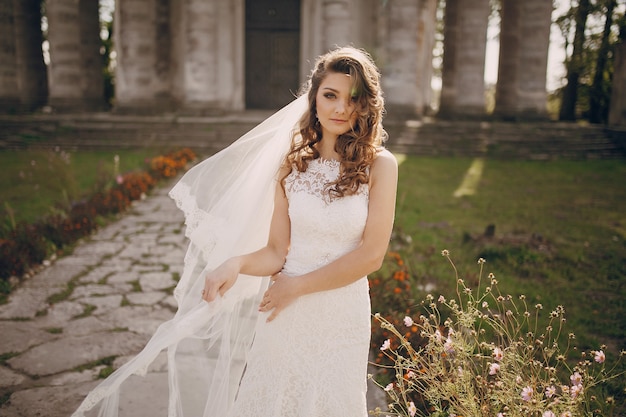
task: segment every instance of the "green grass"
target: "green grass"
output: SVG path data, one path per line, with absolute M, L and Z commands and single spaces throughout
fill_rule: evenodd
M 396 228 L 402 239 L 395 239 L 392 246 L 405 254 L 415 283 L 436 285 L 434 292 L 450 296 L 454 285 L 452 269 L 440 255 L 441 249 L 449 249 L 462 275 L 470 285 L 477 283 L 477 257 L 487 259 L 486 271 L 496 273 L 502 290 L 513 295 L 526 294 L 531 303 L 542 302 L 548 312 L 561 303 L 566 308 L 569 329 L 577 334 L 578 343 L 591 347 L 605 341 L 615 348 L 625 349 L 626 333 L 626 214 L 626 163 L 622 160 L 590 161 L 557 161 L 545 162 L 486 160 L 474 196 L 453 197 L 471 163 L 472 159 L 408 157 L 401 163 Z M 24 151 L 0 151 L 0 162 L 4 170 L 0 180 L 0 224 L 4 227 L 11 222 L 9 211 L 15 220 L 32 221 L 112 180 L 114 173 L 114 155 L 120 155 L 119 173 L 143 167 L 145 158 L 157 154 L 154 150 L 89 151 L 73 152 L 68 156 L 57 151 Z M 495 238 L 487 239 L 481 236 L 488 225 L 495 225 Z
M 626 164 L 623 160 L 538 162 L 486 160 L 474 196 L 453 197 L 473 160 L 458 158 L 430 158 L 408 157 L 400 166 L 400 179 L 396 223 L 397 230 L 405 237 L 410 236 L 410 244 L 396 238 L 392 245 L 406 256 L 415 283 L 436 285 L 435 294 L 453 295 L 454 277 L 451 267 L 440 254 L 442 249 L 449 249 L 462 276 L 472 286 L 477 284 L 477 259 L 482 256 L 487 260 L 486 271 L 496 274 L 502 291 L 515 296 L 525 294 L 532 304 L 541 302 L 547 312 L 559 305 L 565 305 L 568 320 L 567 328 L 576 334 L 580 346 L 598 348 L 598 343 L 606 343 L 614 349 L 624 349 L 626 340 L 626 188 Z M 491 240 L 482 236 L 487 225 L 495 225 L 495 235 Z
M 21 221 L 32 222 L 91 193 L 96 189 L 114 180 L 115 176 L 114 156 L 119 155 L 119 173 L 145 168 L 145 159 L 156 155 L 155 150 L 139 149 L 137 150 L 101 151 L 78 151 L 74 152 L 39 150 L 9 150 L 0 151 L 0 164 L 3 168 L 3 174 L 0 178 L 0 225 L 7 228 L 11 223 Z

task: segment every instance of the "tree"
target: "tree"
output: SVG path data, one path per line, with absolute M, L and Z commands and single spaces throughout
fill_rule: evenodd
M 567 83 L 563 90 L 561 107 L 559 116 L 559 120 L 572 121 L 576 120 L 576 107 L 578 91 L 578 87 L 580 75 L 584 68 L 583 63 L 583 53 L 585 38 L 585 31 L 587 19 L 591 8 L 590 0 L 581 0 L 574 12 L 575 26 L 575 32 L 571 57 L 566 61 L 567 75 Z
M 589 120 L 592 123 L 606 123 L 608 116 L 610 92 L 610 86 L 611 70 L 607 71 L 607 66 L 609 59 L 609 55 L 611 48 L 610 37 L 614 10 L 617 4 L 617 0 L 605 0 L 605 23 L 597 58 L 595 72 L 592 86 L 590 91 Z

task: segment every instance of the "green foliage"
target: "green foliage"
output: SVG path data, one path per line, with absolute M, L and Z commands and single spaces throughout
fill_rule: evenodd
M 573 120 L 577 118 L 587 119 L 593 123 L 606 123 L 610 104 L 612 78 L 615 46 L 620 42 L 620 29 L 624 24 L 625 18 L 623 5 L 619 8 L 616 0 L 601 0 L 594 2 L 585 1 L 576 3 L 555 21 L 559 27 L 565 40 L 564 47 L 566 54 L 565 65 L 568 73 L 567 78 L 568 84 L 556 93 L 562 98 L 560 118 L 564 120 Z

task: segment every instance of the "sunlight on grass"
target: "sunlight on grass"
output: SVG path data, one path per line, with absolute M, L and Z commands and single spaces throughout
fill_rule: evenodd
M 484 158 L 475 158 L 466 173 L 461 184 L 454 193 L 454 197 L 470 196 L 475 194 L 481 178 L 482 176 L 484 165 Z

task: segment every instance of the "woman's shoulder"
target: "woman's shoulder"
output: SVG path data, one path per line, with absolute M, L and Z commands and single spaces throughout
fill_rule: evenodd
M 385 171 L 390 170 L 397 170 L 398 165 L 396 157 L 388 150 L 384 148 L 377 149 L 377 151 L 373 161 L 371 165 L 371 170 L 381 170 Z
M 389 150 L 382 148 L 377 151 L 375 158 L 370 167 L 370 187 L 377 183 L 384 184 L 385 187 L 394 187 L 397 182 L 398 172 L 398 165 L 396 157 Z

